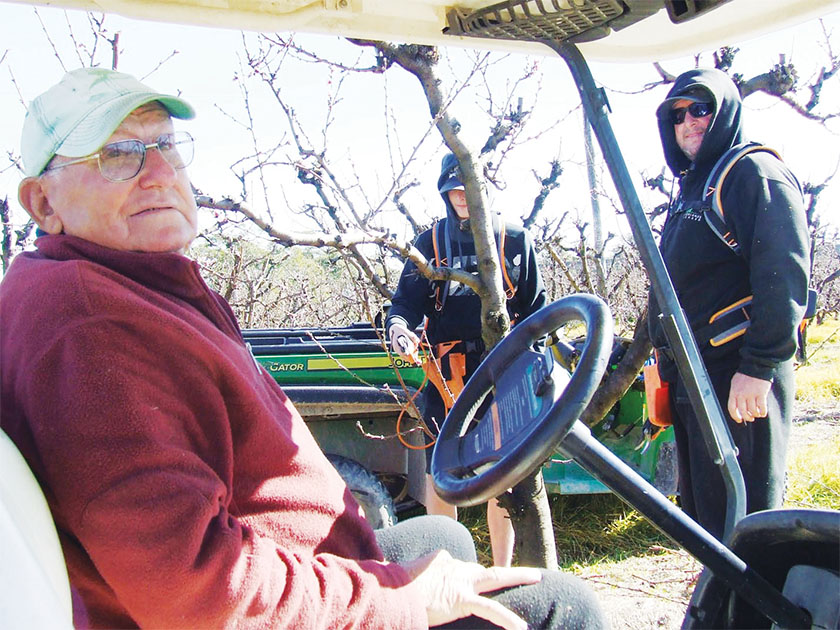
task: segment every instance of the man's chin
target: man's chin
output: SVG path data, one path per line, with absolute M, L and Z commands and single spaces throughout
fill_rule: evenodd
M 146 253 L 170 253 L 185 254 L 196 235 L 194 231 L 176 230 L 173 232 L 162 234 L 154 238 L 145 239 L 130 248 L 134 251 Z

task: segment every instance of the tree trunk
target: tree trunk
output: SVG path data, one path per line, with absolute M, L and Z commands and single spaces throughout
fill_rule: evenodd
M 558 566 L 554 533 L 547 493 L 540 466 L 536 472 L 498 499 L 501 506 L 508 510 L 515 533 L 514 556 L 517 565 L 522 566 L 539 567 L 556 570 Z
M 598 185 L 595 167 L 595 148 L 592 140 L 591 127 L 588 121 L 584 115 L 583 123 L 588 181 L 590 190 L 590 199 L 592 210 L 592 217 L 594 249 L 595 283 L 597 293 L 606 299 L 608 295 L 606 287 L 606 274 L 602 262 L 602 258 L 604 247 L 603 222 L 602 212 L 598 197 Z

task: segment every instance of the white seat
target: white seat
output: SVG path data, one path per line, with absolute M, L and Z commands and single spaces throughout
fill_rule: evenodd
M 0 628 L 35 629 L 73 628 L 71 591 L 64 559 L 55 527 L 49 508 L 39 485 L 21 454 L 5 433 L 0 430 Z

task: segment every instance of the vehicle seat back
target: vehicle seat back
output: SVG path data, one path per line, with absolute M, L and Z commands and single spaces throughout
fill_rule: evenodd
M 840 511 L 805 509 L 783 509 L 758 512 L 748 515 L 737 523 L 727 542 L 727 546 L 751 568 L 781 592 L 784 588 L 787 597 L 813 614 L 833 616 L 835 609 L 819 601 L 823 593 L 813 592 L 813 602 L 799 601 L 791 591 L 788 581 L 822 575 L 826 577 L 840 575 Z M 682 628 L 688 630 L 699 628 L 771 628 L 771 622 L 760 612 L 739 598 L 733 596 L 731 589 L 705 569 L 699 580 L 688 609 Z M 825 588 L 830 589 L 837 579 L 825 582 Z
M 65 562 L 54 523 L 46 500 L 38 483 L 18 449 L 4 432 L 0 430 L 0 559 L 0 628 L 73 628 L 72 598 Z

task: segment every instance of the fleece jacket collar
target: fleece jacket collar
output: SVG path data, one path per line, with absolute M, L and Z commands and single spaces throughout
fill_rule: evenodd
M 177 253 L 151 253 L 114 250 L 77 237 L 62 234 L 42 236 L 35 243 L 39 253 L 49 259 L 60 261 L 85 260 L 102 266 L 147 288 L 168 294 L 190 304 L 221 329 L 236 337 L 242 337 L 233 315 L 220 298 L 206 284 L 201 276 L 198 264 L 193 260 Z

